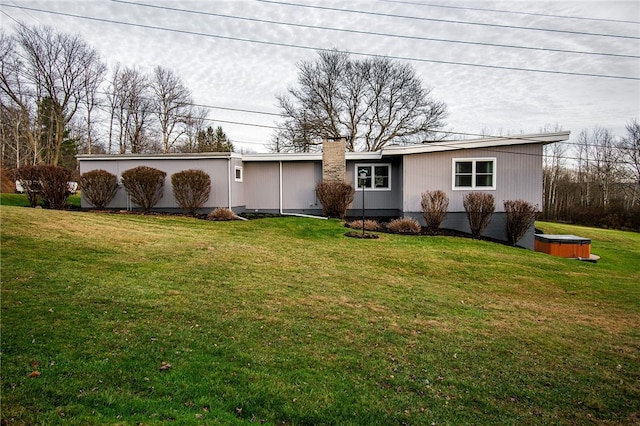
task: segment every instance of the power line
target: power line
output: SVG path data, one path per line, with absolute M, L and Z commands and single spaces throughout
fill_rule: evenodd
M 640 39 L 640 37 L 614 34 L 594 33 L 580 31 L 564 30 L 547 28 L 529 27 L 512 25 L 494 24 L 479 22 L 431 18 L 383 13 L 362 11 L 353 9 L 343 9 L 324 6 L 310 5 L 271 0 L 255 0 L 260 2 L 274 4 L 297 7 L 333 11 L 345 13 L 361 14 L 375 16 L 388 17 L 415 20 L 466 25 L 512 29 L 560 33 L 591 36 L 605 37 L 627 39 Z
M 422 58 L 418 58 L 375 54 L 358 52 L 351 52 L 334 49 L 323 48 L 292 44 L 287 43 L 258 40 L 212 34 L 141 24 L 78 15 L 62 12 L 58 12 L 23 6 L 15 6 L 4 4 L 0 4 L 0 6 L 11 7 L 62 16 L 120 25 L 172 32 L 177 33 L 207 37 L 273 46 L 293 48 L 307 50 L 344 53 L 360 56 L 384 58 L 408 61 L 432 63 L 446 65 L 452 65 L 481 68 L 528 72 L 548 74 L 603 78 L 640 81 L 640 77 L 575 72 L 516 67 L 470 63 Z M 268 1 L 266 0 L 256 0 L 259 1 Z
M 170 11 L 187 13 L 208 16 L 220 17 L 224 18 L 294 27 L 298 28 L 313 29 L 347 33 L 414 40 L 430 41 L 447 43 L 493 47 L 541 51 L 545 51 L 557 53 L 582 54 L 587 55 L 619 57 L 624 58 L 640 58 L 638 55 L 633 55 L 599 52 L 594 52 L 548 48 L 494 43 L 457 40 L 408 35 L 376 32 L 323 26 L 311 25 L 255 18 L 251 18 L 224 14 L 172 7 L 147 4 L 123 0 L 110 0 L 113 2 Z
M 526 12 L 484 8 L 457 6 L 445 5 L 426 3 L 398 0 L 377 0 L 384 2 L 400 4 L 408 4 L 428 7 L 464 10 L 501 13 L 528 16 L 534 16 L 566 19 L 583 20 L 604 22 L 640 24 L 640 21 L 623 20 L 604 18 L 584 17 L 565 15 L 560 15 L 540 13 Z

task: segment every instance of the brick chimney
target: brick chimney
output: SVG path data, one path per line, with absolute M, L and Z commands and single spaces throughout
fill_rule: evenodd
M 323 181 L 345 181 L 346 171 L 346 159 L 345 155 L 346 147 L 346 138 L 343 137 L 331 138 L 326 137 L 323 141 L 322 175 Z

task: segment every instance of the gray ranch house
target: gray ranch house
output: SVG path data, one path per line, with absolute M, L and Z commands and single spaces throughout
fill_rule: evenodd
M 568 140 L 570 132 L 557 132 L 453 141 L 446 141 L 404 146 L 391 146 L 377 152 L 345 152 L 345 139 L 329 139 L 324 141 L 322 153 L 280 153 L 260 154 L 214 153 L 79 155 L 80 174 L 100 168 L 120 177 L 123 171 L 142 165 L 159 169 L 167 173 L 163 197 L 155 209 L 165 211 L 179 209 L 172 192 L 170 178 L 173 173 L 189 169 L 199 169 L 209 174 L 212 185 L 210 197 L 203 209 L 206 213 L 218 207 L 227 207 L 238 213 L 262 213 L 322 215 L 322 207 L 315 194 L 315 186 L 324 179 L 342 179 L 356 188 L 356 194 L 348 212 L 349 216 L 361 217 L 363 197 L 366 217 L 413 217 L 422 223 L 421 194 L 426 191 L 444 190 L 450 198 L 449 211 L 442 227 L 470 233 L 463 202 L 464 196 L 473 191 L 491 192 L 496 199 L 496 210 L 484 235 L 506 241 L 504 201 L 521 199 L 542 207 L 543 145 Z M 134 209 L 124 189 L 120 188 L 108 207 L 112 209 Z M 518 244 L 529 249 L 534 249 L 534 226 Z M 91 207 L 83 198 L 81 207 Z

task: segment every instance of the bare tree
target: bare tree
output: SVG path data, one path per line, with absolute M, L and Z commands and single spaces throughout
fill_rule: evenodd
M 619 147 L 621 151 L 621 155 L 626 167 L 627 174 L 629 179 L 633 184 L 630 197 L 631 201 L 631 207 L 635 206 L 638 203 L 640 203 L 640 122 L 634 118 L 626 126 L 627 134 L 623 137 Z
M 139 70 L 135 68 L 127 68 L 121 69 L 119 67 L 115 69 L 108 93 L 110 108 L 109 151 L 114 146 L 118 146 L 118 152 L 122 154 L 127 152 L 139 153 L 154 149 L 150 146 L 147 136 L 149 130 L 152 113 L 152 105 L 149 94 L 149 83 L 147 77 Z
M 431 98 L 431 91 L 423 87 L 411 66 L 384 58 L 365 59 L 360 61 L 351 59 L 347 53 L 321 51 L 316 62 L 304 62 L 299 65 L 298 88 L 289 88 L 288 94 L 278 97 L 279 105 L 285 117 L 282 130 L 274 137 L 278 140 L 277 147 L 282 151 L 313 151 L 324 137 L 347 136 L 347 149 L 351 151 L 359 150 L 376 151 L 391 143 L 422 142 L 443 127 L 443 121 L 446 116 L 446 105 Z
M 15 40 L 19 55 L 23 60 L 20 67 L 12 70 L 12 77 L 3 80 L 3 90 L 20 108 L 26 115 L 28 102 L 37 105 L 38 123 L 48 128 L 39 142 L 41 146 L 34 149 L 36 161 L 54 165 L 58 164 L 65 136 L 66 127 L 75 115 L 84 96 L 82 88 L 86 78 L 87 70 L 95 69 L 100 62 L 99 54 L 77 35 L 71 35 L 54 31 L 51 27 L 29 27 L 21 24 L 16 31 Z M 31 144 L 36 145 L 35 134 Z M 19 63 L 14 59 L 14 66 Z
M 185 118 L 184 127 L 184 138 L 178 148 L 179 152 L 198 152 L 198 136 L 204 129 L 204 124 L 208 115 L 208 111 L 206 108 L 196 107 L 191 107 Z
M 37 164 L 39 135 L 35 132 L 40 128 L 36 125 L 37 117 L 32 100 L 35 96 L 34 88 L 26 83 L 21 74 L 25 66 L 23 59 L 17 49 L 15 38 L 7 35 L 3 31 L 0 35 L 0 103 L 3 115 L 2 125 L 3 131 L 3 154 L 6 146 L 10 143 L 6 138 L 12 135 L 12 147 L 16 156 L 16 169 L 22 165 Z M 26 138 L 26 145 L 22 144 L 21 137 Z
M 193 104 L 191 93 L 183 83 L 180 77 L 170 70 L 157 65 L 154 69 L 153 76 L 150 86 L 154 95 L 153 102 L 154 114 L 156 115 L 162 138 L 162 151 L 166 153 L 171 151 L 175 143 L 186 132 L 185 125 Z
M 94 152 L 93 113 L 95 108 L 99 103 L 98 90 L 99 86 L 103 83 L 107 68 L 105 64 L 101 62 L 96 62 L 86 69 L 82 85 L 85 111 L 86 135 L 86 153 L 90 154 Z

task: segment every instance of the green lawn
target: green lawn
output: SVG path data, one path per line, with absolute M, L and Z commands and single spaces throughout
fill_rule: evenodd
M 598 264 L 562 259 L 489 242 L 449 237 L 413 237 L 383 234 L 376 240 L 346 238 L 341 222 L 289 217 L 230 222 L 213 222 L 187 218 L 47 210 L 1 205 L 2 338 L 1 389 L 3 424 L 158 424 L 217 425 L 262 423 L 280 425 L 638 424 L 640 417 L 640 234 L 544 223 L 537 224 L 547 233 L 568 233 L 593 238 L 592 251 L 602 257 Z

